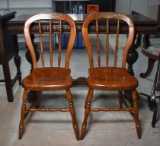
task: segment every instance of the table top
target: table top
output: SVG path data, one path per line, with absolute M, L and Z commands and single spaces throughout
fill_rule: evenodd
M 128 16 L 133 20 L 133 22 L 137 24 L 139 23 L 144 24 L 142 23 L 147 24 L 158 24 L 158 21 L 152 19 L 144 16 L 142 15 L 136 14 L 132 14 Z M 80 22 L 84 21 L 84 19 L 89 15 L 87 14 L 67 14 L 72 17 L 72 19 L 76 22 Z M 24 21 L 32 15 L 30 14 L 23 14 L 19 16 L 9 21 L 11 22 L 8 23 L 12 23 L 16 22 L 15 23 L 19 22 L 23 23 L 21 22 L 26 22 Z
M 13 13 L 13 14 L 17 13 L 14 11 L 10 11 L 4 10 L 0 10 L 0 16 L 2 17 Z
M 150 18 L 146 17 L 142 15 L 138 14 L 135 13 L 128 16 L 133 20 L 135 27 L 135 33 L 138 34 L 153 34 L 158 31 L 158 28 L 159 22 Z M 23 34 L 24 24 L 27 19 L 32 15 L 30 14 L 23 14 L 19 16 L 14 18 L 7 22 L 7 26 L 9 30 L 10 34 Z M 81 33 L 81 30 L 84 20 L 89 14 L 67 14 L 72 17 L 75 22 L 77 30 L 77 33 Z M 100 21 L 99 22 L 99 33 L 105 33 L 105 29 L 104 26 L 106 25 L 106 21 L 102 21 L 104 20 Z M 125 24 L 127 23 L 121 22 L 121 34 L 126 34 L 127 31 L 128 33 L 128 25 Z M 90 24 L 90 33 L 95 33 L 96 28 L 95 26 L 95 22 L 94 22 Z M 110 33 L 115 33 L 115 30 L 114 25 L 117 23 L 114 21 L 112 21 L 110 27 L 112 27 Z M 69 32 L 69 28 L 64 25 L 65 32 Z M 32 32 L 33 33 L 37 33 L 37 30 L 36 25 Z M 56 21 L 54 23 L 55 26 L 58 26 L 60 22 Z M 55 32 L 58 31 L 58 27 L 55 27 Z M 45 22 L 44 20 L 44 24 L 45 26 Z M 44 30 L 45 32 L 45 28 L 44 26 Z
M 3 23 L 8 21 L 14 18 L 16 13 L 15 11 L 14 11 L 0 10 L 0 21 L 3 21 Z

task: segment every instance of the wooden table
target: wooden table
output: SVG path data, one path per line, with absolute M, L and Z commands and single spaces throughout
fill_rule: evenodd
M 129 15 L 129 16 L 133 21 L 135 25 L 135 33 L 138 34 L 152 34 L 156 32 L 157 31 L 158 21 L 154 20 L 139 14 L 131 14 L 133 15 Z M 10 32 L 10 34 L 23 34 L 23 27 L 26 19 L 30 17 L 32 15 L 23 14 L 9 21 L 7 25 Z M 81 30 L 84 19 L 87 17 L 87 14 L 67 14 L 72 17 L 76 24 L 78 34 L 79 33 L 81 33 Z M 128 26 L 122 23 L 123 27 L 121 29 L 121 33 L 124 34 L 128 31 Z M 101 33 L 105 33 L 105 28 L 103 27 L 105 23 L 102 21 L 100 24 L 99 29 Z M 92 23 L 92 25 L 90 25 L 90 33 L 94 33 L 95 31 L 95 23 Z M 114 27 L 113 29 L 115 23 L 113 21 L 113 27 L 111 29 L 112 31 L 110 32 L 114 33 L 115 31 Z M 65 26 L 64 27 L 65 31 L 68 31 L 69 27 Z M 34 28 L 36 29 L 32 32 L 35 33 L 36 33 L 37 30 L 35 26 Z M 54 29 L 57 30 L 57 28 Z
M 145 34 L 145 36 L 143 40 L 144 44 L 144 45 L 149 46 L 149 35 L 152 34 L 156 33 L 158 24 L 158 23 L 159 22 L 154 20 L 138 14 L 134 14 L 130 15 L 130 17 L 133 21 L 135 25 L 135 34 Z M 9 33 L 13 35 L 22 34 L 23 34 L 23 29 L 25 21 L 30 15 L 29 15 L 23 14 L 25 15 L 21 15 L 9 21 L 8 20 L 7 26 L 9 30 Z M 134 75 L 133 69 L 133 65 L 136 61 L 138 58 L 138 54 L 136 50 L 138 47 L 140 40 L 139 38 L 138 38 L 134 40 L 138 40 L 132 45 L 130 52 L 129 52 L 127 61 L 128 65 L 128 71 L 132 74 Z M 77 32 L 77 33 L 81 33 L 81 30 L 84 19 L 87 17 L 87 14 L 67 14 L 69 15 L 73 18 L 76 24 Z M 128 30 L 128 26 L 124 23 L 121 23 L 120 33 L 122 34 L 126 34 Z M 81 77 L 83 78 L 76 79 L 78 80 L 75 79 L 74 85 L 85 85 L 85 78 Z M 102 21 L 100 22 L 99 23 L 99 30 L 101 34 L 105 33 L 105 27 L 104 27 L 106 22 Z M 89 32 L 91 33 L 95 33 L 95 23 L 92 23 L 89 27 Z M 38 28 L 35 24 L 31 29 L 32 33 L 35 34 L 38 32 Z M 112 22 L 112 24 L 110 28 L 110 32 L 114 34 L 115 32 L 115 26 L 114 28 L 115 22 Z M 69 30 L 69 26 L 68 28 L 67 24 L 63 24 L 62 28 L 64 30 L 62 31 L 68 32 Z M 43 31 L 48 31 L 45 26 L 45 22 L 43 25 Z M 52 31 L 58 31 L 58 27 L 54 27 L 54 30 Z M 58 22 L 57 22 L 52 23 L 58 26 Z
M 12 87 L 15 83 L 18 79 L 19 80 L 19 84 L 21 84 L 21 77 L 20 66 L 19 62 L 20 57 L 18 55 L 17 57 L 18 51 L 19 51 L 17 45 L 18 47 L 17 36 L 15 35 L 9 35 L 7 26 L 7 22 L 15 17 L 16 12 L 2 11 L 0 11 L 0 65 L 2 65 L 2 69 L 4 74 L 4 78 L 2 79 L 0 79 L 0 82 L 5 82 L 5 84 L 7 95 L 8 102 L 12 102 L 14 98 L 13 94 Z M 16 64 L 17 69 L 17 73 L 12 80 L 10 72 L 9 62 L 13 57 Z M 2 78 L 1 76 L 0 78 Z

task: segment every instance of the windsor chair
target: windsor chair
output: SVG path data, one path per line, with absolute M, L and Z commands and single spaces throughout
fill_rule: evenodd
M 123 14 L 112 12 L 98 12 L 100 13 L 90 14 L 84 21 L 82 29 L 82 34 L 86 50 L 87 50 L 90 65 L 89 70 L 89 74 L 86 81 L 89 88 L 88 94 L 86 98 L 85 105 L 85 109 L 84 118 L 81 129 L 81 141 L 84 137 L 86 132 L 87 126 L 87 120 L 90 112 L 97 112 L 104 111 L 102 112 L 121 111 L 129 111 L 133 115 L 135 122 L 137 134 L 139 139 L 141 138 L 141 131 L 139 118 L 138 111 L 137 94 L 136 87 L 138 86 L 138 82 L 136 78 L 130 74 L 128 72 L 126 68 L 126 62 L 128 53 L 134 39 L 134 34 L 135 28 L 133 23 L 131 19 L 127 16 Z M 119 107 L 93 108 L 91 105 L 95 90 L 104 90 L 117 91 L 119 99 Z M 118 44 L 119 38 L 119 34 L 122 30 L 121 25 L 122 21 L 128 25 L 128 37 L 126 41 L 123 51 L 122 59 L 121 63 L 118 59 L 118 55 L 119 48 Z M 98 24 L 101 19 L 106 19 L 106 25 L 105 30 L 106 34 L 106 41 L 105 49 L 100 47 L 100 40 L 105 37 L 100 37 L 99 29 Z M 91 42 L 88 28 L 91 23 L 96 23 L 96 40 L 96 44 L 92 46 L 93 40 Z M 109 45 L 109 40 L 110 42 L 109 35 L 114 31 L 116 31 L 116 35 L 115 46 L 114 51 L 115 55 L 110 55 L 111 49 Z M 126 101 L 124 97 L 123 91 L 125 91 L 129 89 L 132 93 L 133 106 L 129 106 Z M 110 24 L 117 22 L 115 26 L 109 27 Z M 105 57 L 101 57 L 102 54 L 101 51 L 105 54 Z M 112 62 L 110 63 L 111 58 L 113 58 Z M 120 64 L 118 67 L 118 63 Z
M 19 127 L 19 139 L 21 139 L 23 135 L 24 131 L 24 125 L 25 119 L 30 112 L 39 111 L 44 112 L 70 112 L 72 119 L 73 128 L 78 141 L 79 139 L 78 125 L 76 119 L 74 106 L 70 89 L 71 85 L 72 87 L 73 80 L 70 74 L 70 70 L 69 66 L 70 62 L 70 58 L 74 43 L 76 36 L 76 27 L 74 22 L 72 18 L 66 14 L 60 13 L 52 12 L 50 13 L 42 13 L 31 16 L 25 23 L 24 30 L 24 35 L 27 47 L 30 53 L 33 68 L 30 74 L 22 80 L 22 85 L 24 89 L 22 105 L 21 110 L 21 115 Z M 68 108 L 51 108 L 45 107 L 43 108 L 40 106 L 41 100 L 43 97 L 42 91 L 56 91 L 58 90 L 65 90 L 69 106 Z M 41 57 L 41 63 L 37 62 L 35 53 L 34 49 L 34 45 L 32 41 L 30 30 L 31 25 L 34 26 L 34 24 L 38 24 L 38 28 L 36 27 L 32 29 L 39 29 L 39 45 Z M 70 34 L 67 48 L 63 49 L 66 53 L 62 54 L 62 34 L 64 33 L 64 28 L 62 28 L 62 23 L 65 23 L 67 27 L 70 27 Z M 45 37 L 49 36 L 49 48 L 44 50 L 43 36 L 42 23 L 40 22 L 45 22 L 43 25 L 46 25 L 45 29 L 49 32 L 46 34 L 45 32 Z M 59 33 L 56 32 L 56 37 L 58 34 L 58 42 L 55 43 L 59 45 L 56 49 L 53 41 L 54 33 L 54 25 L 56 21 L 59 21 Z M 36 92 L 36 98 L 32 102 L 31 106 L 28 106 L 27 103 L 28 93 L 30 90 Z

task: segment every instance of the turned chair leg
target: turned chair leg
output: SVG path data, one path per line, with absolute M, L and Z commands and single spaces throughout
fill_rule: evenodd
M 141 130 L 139 118 L 139 113 L 137 99 L 137 94 L 136 90 L 133 90 L 132 93 L 133 106 L 134 112 L 135 124 L 138 138 L 141 139 Z
M 69 89 L 67 90 L 66 91 L 67 97 L 69 105 L 69 109 L 72 119 L 73 128 L 76 136 L 76 139 L 79 140 L 79 132 L 78 125 L 76 119 L 74 106 L 72 98 L 72 95 Z
M 28 96 L 28 91 L 25 89 L 24 88 L 23 99 L 21 109 L 21 117 L 19 127 L 19 139 L 21 139 L 23 135 L 24 131 L 24 122 L 26 115 L 26 104 Z
M 84 137 L 86 132 L 87 122 L 87 121 L 89 114 L 91 106 L 91 102 L 93 97 L 93 89 L 89 89 L 87 97 L 85 103 L 85 111 L 84 120 L 82 124 L 81 131 L 81 135 L 80 139 L 83 140 Z

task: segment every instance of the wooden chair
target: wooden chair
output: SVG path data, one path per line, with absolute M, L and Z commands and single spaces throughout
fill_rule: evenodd
M 70 112 L 72 119 L 73 127 L 77 141 L 79 138 L 78 126 L 76 120 L 74 106 L 70 89 L 71 85 L 72 87 L 73 80 L 70 74 L 70 70 L 69 66 L 70 62 L 70 58 L 74 43 L 76 35 L 76 27 L 74 22 L 72 18 L 65 14 L 53 12 L 49 13 L 42 13 L 31 16 L 25 23 L 24 30 L 24 34 L 25 40 L 31 56 L 33 68 L 32 72 L 26 77 L 22 81 L 22 85 L 24 89 L 23 99 L 22 103 L 21 112 L 21 117 L 19 127 L 19 139 L 21 139 L 23 135 L 24 131 L 24 121 L 27 116 L 29 112 L 37 111 L 56 112 L 56 111 L 61 112 Z M 65 90 L 69 105 L 69 108 L 41 108 L 39 104 L 40 103 L 40 96 L 42 91 L 54 91 L 56 90 Z M 41 67 L 40 64 L 36 62 L 36 57 L 30 33 L 30 29 L 39 31 L 40 50 L 41 58 Z M 66 23 L 66 27 L 70 27 L 70 35 L 68 45 L 62 57 L 61 43 L 62 45 L 62 34 L 66 29 L 62 27 L 62 23 Z M 49 48 L 46 50 L 44 50 L 43 39 L 42 34 L 43 36 L 42 21 L 45 26 L 44 30 L 48 30 L 49 44 Z M 54 30 L 54 24 L 59 25 L 58 40 L 58 45 L 57 50 L 53 50 L 54 45 L 53 42 L 53 33 L 57 34 Z M 26 105 L 28 96 L 29 89 L 36 92 L 36 98 L 29 107 Z M 46 61 L 47 57 L 47 53 L 48 51 L 48 65 Z M 57 51 L 57 56 L 53 56 Z M 59 20 L 59 24 L 55 23 Z M 34 28 L 34 26 L 37 22 L 37 24 Z M 33 29 L 31 27 L 32 24 Z M 57 57 L 57 62 L 56 60 Z
M 156 91 L 160 91 L 160 38 L 151 38 L 149 42 L 149 46 L 145 45 L 143 46 L 142 50 L 143 56 L 144 54 L 147 58 L 148 56 L 148 65 L 147 69 L 145 73 L 141 73 L 140 76 L 140 77 L 145 78 L 149 76 L 153 69 L 155 62 L 158 61 L 157 69 L 155 75 L 153 86 L 151 89 L 151 93 L 149 95 L 145 93 L 139 93 L 139 95 L 141 95 L 145 96 L 148 103 L 149 108 L 152 112 L 153 110 L 153 115 L 151 124 L 154 129 L 157 121 L 157 114 L 158 108 L 156 100 L 158 97 L 160 100 L 160 96 L 156 96 Z
M 90 67 L 89 70 L 89 74 L 87 80 L 87 84 L 89 88 L 88 94 L 86 98 L 85 107 L 85 111 L 84 118 L 81 129 L 81 140 L 84 138 L 87 126 L 87 120 L 90 112 L 97 112 L 101 111 L 105 112 L 112 111 L 129 111 L 133 115 L 135 122 L 137 133 L 139 140 L 141 137 L 141 131 L 138 110 L 137 96 L 136 87 L 138 86 L 138 82 L 136 78 L 128 73 L 126 69 L 126 65 L 127 55 L 131 45 L 134 38 L 134 29 L 135 31 L 134 25 L 131 19 L 127 16 L 123 14 L 112 12 L 101 12 L 89 15 L 84 21 L 82 29 L 82 34 L 84 42 L 88 55 Z M 113 90 L 118 92 L 119 102 L 119 107 L 108 108 L 91 108 L 91 104 L 94 92 L 94 90 Z M 119 47 L 118 44 L 119 34 L 121 30 L 121 25 L 120 21 L 124 21 L 129 27 L 128 32 L 128 37 L 125 46 L 123 50 L 122 61 L 119 68 L 117 64 Z M 100 39 L 105 37 L 99 37 L 100 33 L 99 32 L 99 26 L 101 19 L 106 19 L 106 26 L 105 30 L 106 38 L 106 48 L 102 50 L 102 48 L 100 46 Z M 90 39 L 88 27 L 90 25 L 92 25 L 92 23 L 96 23 L 96 45 L 92 46 Z M 116 31 L 115 49 L 114 50 L 115 55 L 109 56 L 110 52 L 114 53 L 109 46 L 109 35 L 112 31 Z M 132 92 L 133 107 L 128 105 L 124 98 L 123 91 L 128 90 Z M 111 28 L 109 26 L 110 23 L 114 23 L 116 25 Z M 101 57 L 101 50 L 106 57 Z M 113 58 L 113 62 L 110 63 L 111 56 Z M 124 103 L 125 107 L 122 107 Z M 113 66 L 109 66 L 112 64 L 113 63 Z M 96 52 L 98 54 L 95 56 Z
M 147 48 L 145 45 L 142 49 L 142 53 L 146 56 L 148 57 L 148 65 L 147 70 L 143 73 L 140 74 L 141 79 L 142 78 L 145 78 L 149 76 L 153 69 L 155 62 L 158 60 L 160 51 L 160 38 L 154 38 L 150 39 L 150 44 Z M 160 89 L 160 76 L 159 74 L 157 84 L 156 86 L 156 90 L 159 91 Z

